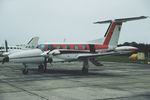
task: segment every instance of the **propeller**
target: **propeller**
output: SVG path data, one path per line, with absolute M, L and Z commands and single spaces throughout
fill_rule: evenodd
M 6 52 L 3 53 L 4 58 L 3 59 L 2 64 L 6 63 L 4 62 L 9 62 L 8 51 L 8 44 L 6 39 L 5 42 L 5 46 Z M 6 55 L 8 56 L 5 56 Z
M 48 57 L 48 55 L 50 51 L 51 50 L 47 51 L 46 51 L 41 54 L 43 57 L 44 55 L 44 72 L 47 68 L 47 64 L 49 55 Z
M 47 67 L 47 61 L 48 63 L 47 57 L 44 57 L 44 71 L 46 71 Z
M 8 52 L 8 45 L 7 40 L 5 40 L 5 44 L 6 52 Z
M 51 57 L 45 56 L 44 59 L 44 71 L 48 70 L 47 69 L 47 63 L 50 63 L 51 64 L 53 60 L 52 59 Z
M 53 51 L 49 50 L 44 52 L 40 55 L 44 56 L 44 68 L 45 66 L 44 70 L 48 69 L 47 68 L 47 64 L 48 62 L 51 63 L 52 62 L 52 58 L 49 56 L 54 56 L 55 54 L 59 54 L 61 53 L 57 50 L 51 50 Z

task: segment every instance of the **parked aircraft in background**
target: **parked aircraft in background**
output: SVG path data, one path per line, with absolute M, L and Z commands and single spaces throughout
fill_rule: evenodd
M 32 49 L 37 47 L 38 45 L 38 43 L 39 37 L 34 37 L 25 45 L 20 45 L 12 46 L 8 46 L 6 39 L 5 42 L 5 46 L 0 46 L 0 55 L 6 56 L 15 52 L 23 50 Z
M 110 55 L 115 55 L 119 53 L 115 51 L 118 43 L 120 32 L 122 25 L 123 21 L 124 22 L 135 20 L 144 19 L 148 17 L 144 16 L 139 16 L 141 17 L 124 18 L 112 20 L 110 20 L 95 22 L 95 24 L 99 24 L 110 23 L 110 25 L 107 30 L 104 38 L 91 41 L 84 43 L 48 43 L 40 44 L 38 47 L 41 49 L 36 49 L 26 50 L 19 52 L 13 53 L 9 55 L 3 59 L 4 62 L 8 62 L 23 63 L 24 67 L 23 74 L 27 74 L 28 72 L 28 64 L 37 64 L 39 67 L 39 71 L 45 71 L 47 67 L 47 63 L 57 62 L 74 61 L 83 61 L 83 65 L 82 72 L 84 73 L 88 73 L 88 69 L 89 65 L 88 63 L 90 60 L 93 64 L 97 65 L 95 58 Z M 104 51 L 111 51 L 109 52 L 102 52 Z

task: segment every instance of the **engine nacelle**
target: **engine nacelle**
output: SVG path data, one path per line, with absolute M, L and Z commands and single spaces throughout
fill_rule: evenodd
M 60 51 L 58 50 L 54 50 L 50 52 L 49 55 L 59 55 L 60 53 Z
M 44 57 L 40 54 L 44 53 L 39 49 L 33 49 L 29 50 L 25 50 L 20 52 L 13 53 L 8 56 L 9 58 L 9 62 L 22 63 L 43 63 L 44 61 Z

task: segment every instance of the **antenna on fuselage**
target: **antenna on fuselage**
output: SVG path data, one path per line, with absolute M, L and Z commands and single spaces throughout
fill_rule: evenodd
M 66 42 L 66 39 L 64 38 L 63 42 Z

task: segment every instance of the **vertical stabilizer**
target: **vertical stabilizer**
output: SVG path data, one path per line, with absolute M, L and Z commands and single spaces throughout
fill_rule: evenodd
M 113 20 L 109 20 L 96 22 L 93 24 L 101 24 L 110 23 L 109 27 L 108 28 L 104 37 L 105 37 L 103 44 L 104 45 L 108 45 L 110 49 L 111 48 L 116 48 L 118 43 L 121 29 L 123 21 L 124 22 L 136 20 L 144 19 L 148 17 L 144 16 L 141 16 L 139 17 L 125 18 L 117 19 Z
M 27 46 L 34 48 L 37 47 L 39 39 L 39 37 L 34 37 L 28 42 Z
M 119 39 L 121 29 L 122 25 L 122 22 L 112 22 L 111 21 L 110 26 L 107 31 L 105 35 L 106 35 L 105 38 L 104 43 L 103 41 L 103 45 L 107 45 L 113 47 L 113 48 L 117 47 L 117 46 Z

